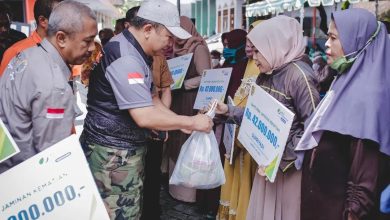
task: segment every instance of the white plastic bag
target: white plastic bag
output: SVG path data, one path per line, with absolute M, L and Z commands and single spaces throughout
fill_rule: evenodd
M 213 131 L 209 133 L 194 131 L 183 145 L 180 152 L 178 159 L 171 177 L 169 183 L 173 185 L 181 185 L 187 187 L 199 189 L 213 189 L 225 183 L 225 176 L 220 157 L 219 149 L 217 141 Z M 207 116 L 214 117 L 215 113 L 215 108 L 218 102 L 214 102 L 211 109 L 207 112 Z

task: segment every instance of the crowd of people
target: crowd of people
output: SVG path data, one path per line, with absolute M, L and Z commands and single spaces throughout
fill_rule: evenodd
M 165 0 L 143 1 L 140 7 L 131 8 L 122 19 L 117 19 L 114 30 L 107 28 L 98 31 L 96 15 L 87 5 L 71 0 L 35 0 L 34 15 L 37 28 L 28 38 L 10 28 L 11 18 L 8 7 L 0 6 L 0 61 L 0 116 L 19 148 L 21 152 L 0 164 L 0 174 L 76 132 L 74 122 L 80 111 L 76 103 L 76 80 L 88 88 L 86 117 L 80 141 L 99 192 L 111 219 L 160 219 L 160 186 L 167 185 L 166 189 L 175 200 L 196 204 L 206 219 L 233 220 L 390 220 L 390 85 L 390 38 L 385 24 L 377 20 L 374 15 L 363 9 L 350 9 L 332 12 L 325 54 L 317 53 L 309 57 L 301 26 L 296 19 L 283 15 L 253 22 L 248 31 L 236 29 L 222 35 L 223 52 L 210 51 L 203 37 L 198 33 L 192 19 L 179 15 L 176 6 Z M 235 138 L 233 155 L 226 154 L 223 140 L 225 123 L 236 124 L 239 131 L 250 92 L 254 83 L 295 114 L 275 181 L 270 183 L 264 174 L 264 167 L 258 166 L 246 148 Z M 215 132 L 226 181 L 221 187 L 206 190 L 168 184 L 168 179 L 175 167 L 182 146 L 193 131 L 210 132 Z M 230 67 L 232 71 L 225 100 L 218 102 L 214 119 L 193 108 L 204 70 Z M 193 53 L 182 87 L 171 91 L 173 80 L 166 60 Z M 227 104 L 228 97 L 232 98 L 234 104 Z M 53 111 L 60 114 L 52 116 Z

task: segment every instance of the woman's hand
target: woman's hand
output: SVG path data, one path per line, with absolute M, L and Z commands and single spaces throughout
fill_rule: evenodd
M 265 178 L 266 174 L 265 171 L 265 167 L 263 166 L 258 166 L 258 173 L 260 176 L 264 176 Z
M 265 171 L 266 167 L 264 166 L 258 166 L 258 171 L 257 171 L 259 175 L 264 177 L 266 181 L 269 181 L 268 177 L 266 175 L 266 171 L 265 173 L 266 169 Z
M 227 105 L 220 101 L 218 101 L 215 111 L 215 114 L 227 114 L 228 112 L 228 105 Z M 210 109 L 211 109 L 212 106 L 214 101 L 211 101 L 208 106 L 207 111 Z

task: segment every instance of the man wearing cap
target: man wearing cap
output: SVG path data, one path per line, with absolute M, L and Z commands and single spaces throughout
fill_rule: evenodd
M 168 139 L 168 131 L 151 131 L 150 139 L 145 158 L 144 174 L 143 194 L 142 213 L 141 220 L 159 219 L 161 212 L 160 198 L 161 176 L 161 166 L 163 158 L 164 144 Z M 159 97 L 162 103 L 168 108 L 170 108 L 172 100 L 171 91 L 170 87 L 174 82 L 165 57 L 164 55 L 160 55 L 156 56 L 153 56 L 153 62 L 152 66 L 154 90 L 156 97 Z M 131 21 L 136 17 L 140 6 L 130 8 L 126 13 L 126 20 Z M 129 27 L 131 23 L 127 23 L 127 27 Z M 168 48 L 164 48 L 163 51 L 165 52 Z M 155 210 L 152 212 L 149 210 Z
M 152 97 L 152 84 L 153 76 L 151 66 L 153 61 L 151 57 L 162 53 L 163 48 L 173 43 L 173 35 L 179 38 L 190 38 L 189 34 L 180 27 L 179 16 L 176 6 L 164 0 L 150 0 L 143 2 L 137 16 L 131 22 L 130 27 L 111 39 L 104 48 L 105 54 L 100 65 L 91 73 L 88 97 L 88 113 L 85 120 L 84 129 L 80 139 L 92 172 L 111 219 L 139 219 L 141 214 L 142 193 L 144 170 L 144 158 L 150 129 L 161 130 L 172 130 L 181 129 L 186 132 L 193 130 L 209 132 L 212 127 L 212 120 L 206 115 L 186 116 L 177 115 L 164 106 L 157 97 Z

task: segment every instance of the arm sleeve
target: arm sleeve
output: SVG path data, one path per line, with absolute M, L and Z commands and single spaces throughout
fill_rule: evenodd
M 195 49 L 194 54 L 194 58 L 193 58 L 196 70 L 199 76 L 189 79 L 184 81 L 184 88 L 187 90 L 197 88 L 199 87 L 201 80 L 201 76 L 204 70 L 209 69 L 211 69 L 211 62 L 210 53 L 207 47 L 203 45 L 200 45 Z
M 8 128 L 15 141 L 20 149 L 20 153 L 8 160 L 10 167 L 21 162 L 37 153 L 33 145 L 32 130 L 32 113 L 31 102 L 37 94 L 36 86 L 31 75 L 29 65 L 23 65 L 22 63 L 28 64 L 25 60 L 27 59 L 23 52 L 19 57 L 14 57 L 9 63 L 13 67 L 9 69 L 5 69 L 3 76 L 1 78 L 1 106 L 0 115 L 4 123 Z M 21 69 L 17 74 L 13 73 L 15 68 Z
M 20 98 L 25 97 L 24 103 L 26 111 L 31 114 L 32 137 L 33 145 L 36 151 L 39 152 L 53 145 L 59 141 L 71 135 L 71 133 L 76 113 L 75 104 L 75 98 L 72 89 L 64 75 L 59 68 L 50 68 L 50 65 L 42 65 L 41 66 L 37 65 L 33 66 L 21 81 Z M 45 71 L 45 75 L 41 73 Z M 46 82 L 52 82 L 49 84 Z
M 293 103 L 296 115 L 300 124 L 299 126 L 296 126 L 296 130 L 292 130 L 290 135 L 292 135 L 292 147 L 296 148 L 295 147 L 298 143 L 304 131 L 304 123 L 307 119 L 314 111 L 319 102 L 319 94 L 317 90 L 313 79 L 309 75 L 302 72 L 293 84 L 296 84 L 291 88 L 290 93 L 293 99 Z
M 74 96 L 71 88 L 69 85 L 65 85 L 66 87 L 60 89 L 56 88 L 50 91 L 41 91 L 31 100 L 32 106 L 31 105 L 32 112 L 33 142 L 37 152 L 40 152 L 50 146 L 71 135 L 72 129 L 74 124 L 75 110 Z M 59 114 L 55 115 L 50 111 L 59 112 Z
M 174 82 L 171 73 L 169 69 L 168 64 L 165 58 L 164 57 L 161 61 L 161 77 L 160 79 L 161 81 L 159 85 L 155 85 L 158 87 L 163 88 L 170 87 Z
M 14 50 L 13 47 L 11 47 L 7 49 L 3 55 L 3 57 L 1 61 L 0 68 L 0 77 L 5 71 L 5 70 L 10 62 L 15 56 L 17 53 L 18 52 Z
M 226 121 L 226 123 L 230 123 L 234 124 L 241 125 L 243 116 L 244 114 L 244 110 L 246 109 L 237 106 L 229 105 L 228 106 L 228 115 Z
M 143 64 L 134 57 L 130 56 L 124 56 L 111 63 L 111 65 L 106 68 L 106 77 L 109 81 L 114 93 L 119 109 L 123 110 L 137 108 L 147 107 L 153 105 L 152 101 L 151 86 L 152 76 L 150 71 L 147 71 Z
M 347 184 L 347 194 L 345 204 L 344 216 L 348 217 L 348 213 L 351 213 L 359 219 L 364 219 L 368 213 L 370 213 L 374 207 L 375 203 L 375 199 L 377 196 L 377 182 L 379 171 L 379 154 L 378 145 L 370 140 L 354 139 L 351 143 L 349 155 L 351 160 L 351 166 Z

